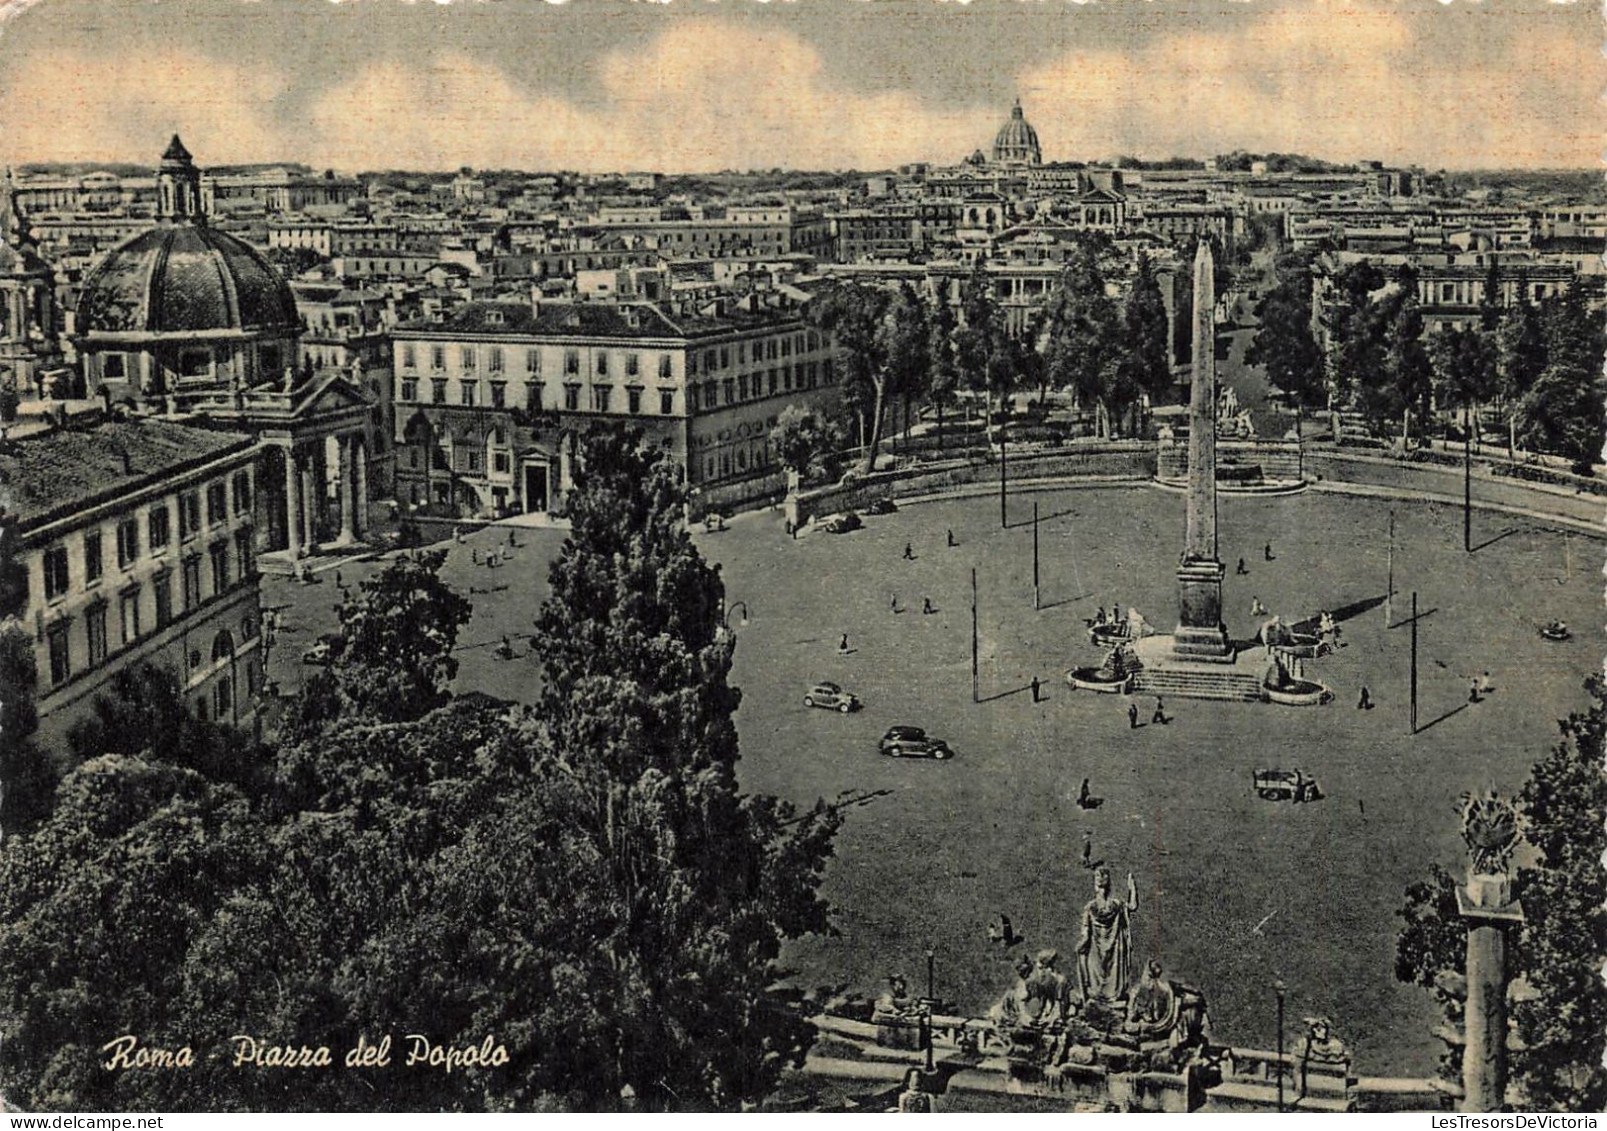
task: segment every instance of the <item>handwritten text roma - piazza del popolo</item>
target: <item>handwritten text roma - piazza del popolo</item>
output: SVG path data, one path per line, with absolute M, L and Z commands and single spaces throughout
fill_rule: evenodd
M 397 1051 L 405 1067 L 436 1069 L 449 1074 L 455 1069 L 478 1066 L 495 1067 L 506 1065 L 510 1059 L 505 1047 L 489 1035 L 477 1046 L 454 1046 L 438 1044 L 421 1034 L 405 1034 Z M 232 1066 L 256 1068 L 336 1068 L 336 1058 L 329 1047 L 275 1045 L 245 1034 L 231 1037 L 233 1047 Z M 101 1047 L 107 1058 L 102 1065 L 109 1071 L 183 1069 L 193 1066 L 196 1056 L 189 1045 L 174 1049 L 142 1045 L 135 1035 L 122 1035 Z M 392 1064 L 393 1035 L 387 1034 L 375 1044 L 362 1035 L 340 1059 L 338 1065 L 350 1069 L 383 1068 Z

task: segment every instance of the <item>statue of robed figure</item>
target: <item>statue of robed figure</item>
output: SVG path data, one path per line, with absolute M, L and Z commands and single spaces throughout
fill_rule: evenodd
M 1136 908 L 1136 886 L 1130 872 L 1127 878 L 1127 897 L 1125 902 L 1111 895 L 1111 877 L 1108 869 L 1101 867 L 1094 874 L 1095 897 L 1084 905 L 1078 953 L 1078 979 L 1084 1000 L 1112 1004 L 1125 1000 L 1130 982 L 1131 914 Z

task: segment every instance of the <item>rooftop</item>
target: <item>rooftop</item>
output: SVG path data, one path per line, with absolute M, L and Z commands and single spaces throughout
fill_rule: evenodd
M 543 300 L 537 308 L 525 303 L 499 302 L 472 302 L 453 310 L 441 320 L 417 320 L 398 326 L 398 334 L 503 334 L 515 336 L 544 335 L 578 337 L 614 337 L 652 339 L 700 336 L 728 332 L 797 317 L 797 309 L 766 307 L 748 311 L 734 302 L 727 303 L 723 313 L 671 313 L 652 303 L 568 303 Z
M 241 433 L 218 431 L 162 420 L 108 421 L 92 426 L 65 426 L 0 443 L 0 498 L 17 518 L 24 532 L 53 520 L 163 480 L 229 452 L 253 447 L 253 439 Z

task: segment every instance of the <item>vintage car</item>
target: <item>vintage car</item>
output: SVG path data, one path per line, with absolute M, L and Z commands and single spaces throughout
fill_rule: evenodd
M 858 709 L 862 704 L 858 697 L 832 682 L 821 682 L 812 687 L 803 699 L 806 706 L 834 710 L 846 714 Z
M 1320 800 L 1324 796 L 1316 779 L 1307 776 L 1300 770 L 1288 771 L 1272 769 L 1254 771 L 1254 790 L 1261 799 L 1277 801 L 1310 802 Z
M 882 497 L 871 502 L 866 508 L 866 513 L 870 515 L 887 515 L 897 513 L 898 507 L 891 497 Z
M 879 748 L 882 754 L 892 757 L 927 757 L 943 761 L 953 756 L 953 751 L 945 741 L 928 735 L 922 728 L 911 726 L 894 726 L 889 728 L 880 741 Z
M 835 516 L 824 523 L 823 528 L 827 533 L 840 534 L 860 529 L 863 525 L 863 521 L 857 513 L 850 511 L 841 515 Z

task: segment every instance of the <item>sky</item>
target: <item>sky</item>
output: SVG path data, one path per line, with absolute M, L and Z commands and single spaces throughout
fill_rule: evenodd
M 1049 160 L 1097 161 L 1119 154 L 1202 157 L 1234 150 L 1300 152 L 1338 161 L 1370 159 L 1435 168 L 1600 167 L 1604 150 L 1602 10 L 1586 0 L 651 0 L 0 0 L 0 162 L 120 160 L 152 165 L 175 131 L 203 165 L 292 160 L 335 170 L 494 168 L 699 172 L 747 168 L 876 169 L 913 161 L 953 163 L 990 142 L 1018 95 Z

